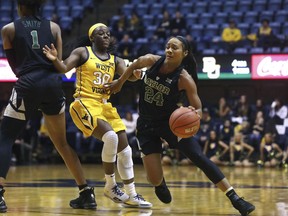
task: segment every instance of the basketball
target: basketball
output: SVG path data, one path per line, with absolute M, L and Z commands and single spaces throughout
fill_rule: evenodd
M 186 138 L 194 136 L 198 131 L 200 126 L 200 118 L 196 111 L 192 111 L 192 110 L 186 107 L 181 107 L 177 109 L 171 114 L 169 121 L 169 125 L 172 132 L 177 136 L 181 138 Z

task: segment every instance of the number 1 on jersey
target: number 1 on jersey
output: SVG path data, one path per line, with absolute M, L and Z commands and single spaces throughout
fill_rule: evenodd
M 33 49 L 40 49 L 40 47 L 38 39 L 38 34 L 36 30 L 32 30 L 30 33 L 32 37 L 32 43 L 33 41 L 32 48 Z

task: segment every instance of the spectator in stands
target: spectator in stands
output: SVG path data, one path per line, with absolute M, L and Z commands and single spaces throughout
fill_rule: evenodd
M 114 23 L 112 25 L 112 33 L 115 38 L 116 36 L 117 41 L 120 41 L 123 37 L 123 36 L 126 32 L 126 30 L 128 26 L 128 22 L 126 17 L 123 13 L 119 15 L 119 19 Z
M 185 39 L 186 37 L 186 39 L 189 43 L 191 48 L 194 55 L 198 55 L 199 53 L 198 49 L 197 48 L 197 44 L 195 40 L 194 39 L 191 34 L 186 34 Z
M 119 45 L 117 49 L 118 56 L 122 58 L 129 58 L 133 57 L 134 48 L 133 41 L 130 37 L 129 34 L 125 33 L 123 37 L 119 43 Z
M 216 164 L 219 165 L 226 165 L 227 163 L 223 161 L 222 162 L 222 157 L 228 152 L 229 148 L 229 146 L 218 138 L 217 134 L 215 130 L 211 130 L 210 133 L 209 137 L 205 144 L 203 152 L 208 158 Z
M 248 120 L 248 119 L 250 112 L 250 106 L 247 100 L 247 96 L 243 94 L 243 95 L 239 96 L 241 97 L 236 101 L 234 112 L 234 117 L 237 117 L 242 119 L 242 121 L 244 121 Z
M 249 159 L 254 150 L 254 148 L 248 144 L 243 141 L 242 134 L 240 133 L 236 133 L 234 137 L 234 139 L 230 144 L 230 161 L 231 165 L 240 166 L 245 166 L 245 167 L 254 165 L 254 163 L 250 162 Z
M 142 21 L 138 14 L 134 11 L 131 15 L 131 18 L 129 19 L 127 29 L 128 33 L 133 40 L 135 41 L 137 38 L 142 37 L 143 37 L 144 33 L 144 26 Z
M 230 119 L 226 119 L 223 124 L 224 125 L 220 125 L 219 136 L 222 141 L 228 144 L 230 143 L 232 138 L 233 138 L 234 134 L 234 128 L 232 124 L 231 126 L 231 122 Z
M 221 97 L 218 102 L 218 106 L 217 113 L 220 119 L 224 120 L 225 119 L 230 119 L 231 115 L 231 110 L 230 105 L 229 105 L 224 97 Z
M 230 53 L 234 51 L 234 49 L 241 45 L 240 44 L 240 43 L 242 39 L 241 29 L 237 28 L 236 22 L 234 20 L 230 20 L 229 23 L 229 25 L 223 29 L 221 37 L 222 37 L 222 41 L 224 46 L 224 50 L 225 48 L 229 54 Z
M 155 32 L 155 33 L 158 37 L 160 39 L 166 40 L 168 36 L 169 34 L 170 36 L 170 24 L 171 22 L 170 15 L 166 9 L 163 13 L 163 15 L 162 19 L 159 24 Z
M 280 42 L 276 35 L 274 33 L 272 29 L 269 24 L 270 24 L 270 21 L 268 19 L 264 19 L 261 21 L 261 25 L 258 30 L 256 36 L 256 46 L 263 47 L 265 51 L 266 50 L 270 47 L 279 46 L 280 44 Z
M 249 136 L 249 143 L 254 147 L 256 155 L 257 154 L 259 154 L 260 147 L 260 143 L 262 138 L 264 134 L 264 126 L 265 126 L 263 113 L 262 111 L 258 111 L 256 118 L 253 124 L 252 125 L 252 131 L 250 135 Z
M 261 142 L 260 151 L 260 161 L 258 161 L 258 165 L 264 166 L 267 167 L 274 167 L 281 163 L 281 157 L 283 156 L 283 152 L 279 145 L 276 143 L 274 141 L 271 133 L 266 133 L 264 136 L 264 137 Z
M 171 19 L 170 26 L 170 34 L 171 36 L 175 36 L 181 34 L 182 36 L 182 34 L 186 35 L 187 31 L 186 20 L 182 15 L 180 11 L 176 11 L 175 16 Z

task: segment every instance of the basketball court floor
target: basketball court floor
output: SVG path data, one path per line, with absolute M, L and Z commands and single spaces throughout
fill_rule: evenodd
M 228 216 L 239 215 L 238 211 L 234 209 L 224 194 L 211 183 L 202 172 L 194 166 L 170 166 L 164 167 L 166 181 L 172 193 L 173 199 L 171 204 L 164 204 L 159 201 L 155 195 L 153 188 L 147 182 L 142 164 L 135 165 L 135 174 L 137 191 L 147 200 L 153 203 L 153 209 L 142 209 L 124 208 L 120 205 L 103 196 L 104 176 L 101 165 L 84 165 L 85 174 L 88 180 L 89 184 L 95 187 L 95 193 L 98 206 L 96 211 L 86 210 L 76 210 L 69 207 L 69 200 L 78 196 L 78 190 L 69 172 L 63 164 L 57 165 L 45 165 L 19 166 L 11 167 L 8 178 L 5 197 L 8 207 L 8 212 L 0 215 L 15 216 L 73 216 L 80 215 L 121 216 L 178 216 L 182 215 L 205 216 Z M 250 214 L 253 216 L 288 216 L 288 170 L 278 168 L 270 169 L 269 168 L 259 169 L 255 167 L 249 168 L 221 167 L 223 172 L 230 181 L 240 196 L 253 203 L 256 207 L 256 211 Z M 120 183 L 118 174 L 116 180 Z

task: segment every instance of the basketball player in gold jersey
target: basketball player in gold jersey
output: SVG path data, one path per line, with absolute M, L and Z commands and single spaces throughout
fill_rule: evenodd
M 116 110 L 109 101 L 110 94 L 104 90 L 104 85 L 112 81 L 116 72 L 122 74 L 126 69 L 124 60 L 107 52 L 110 44 L 110 32 L 108 27 L 101 23 L 97 23 L 90 28 L 88 34 L 92 46 L 80 47 L 74 49 L 68 58 L 62 63 L 57 57 L 57 50 L 52 43 L 50 49 L 47 45 L 43 48 L 43 52 L 59 71 L 64 73 L 76 67 L 76 90 L 74 96 L 75 100 L 70 106 L 70 113 L 75 124 L 83 133 L 85 137 L 93 136 L 98 139 L 104 142 L 102 153 L 102 158 L 106 182 L 104 190 L 104 195 L 117 203 L 122 203 L 123 206 L 128 207 L 151 208 L 152 204 L 144 200 L 141 195 L 137 194 L 135 189 L 133 165 L 131 148 L 128 144 L 127 137 L 125 131 L 126 128 Z M 124 184 L 125 193 L 118 187 L 115 180 L 114 165 L 117 157 L 117 166 L 119 174 Z M 73 200 L 70 204 L 76 208 L 81 205 L 81 200 Z

